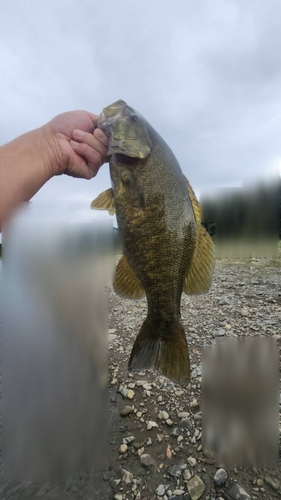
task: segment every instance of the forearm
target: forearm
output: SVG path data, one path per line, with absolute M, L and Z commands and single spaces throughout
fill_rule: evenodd
M 52 148 L 48 141 L 48 137 L 43 126 L 25 134 L 5 145 L 0 148 L 0 232 L 2 229 L 3 223 L 15 208 L 22 202 L 30 200 L 33 196 L 53 175 L 52 164 L 55 158 L 52 152 Z

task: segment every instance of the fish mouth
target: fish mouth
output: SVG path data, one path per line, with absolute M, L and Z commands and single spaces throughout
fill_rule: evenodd
M 104 108 L 98 119 L 96 124 L 96 128 L 100 128 L 105 133 L 110 136 L 110 127 L 111 125 L 117 118 L 122 112 L 123 109 L 127 106 L 126 102 L 122 100 L 119 100 L 114 103 Z

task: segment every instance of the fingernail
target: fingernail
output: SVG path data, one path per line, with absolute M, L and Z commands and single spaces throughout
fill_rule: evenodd
M 73 132 L 73 137 L 78 139 L 82 139 L 83 137 L 84 132 L 83 134 L 83 132 L 77 129 L 76 128 Z
M 71 140 L 70 142 L 71 146 L 75 149 L 75 148 L 79 147 L 79 143 L 75 141 Z

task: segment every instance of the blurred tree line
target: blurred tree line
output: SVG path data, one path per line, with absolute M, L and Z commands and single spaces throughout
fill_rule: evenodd
M 230 239 L 240 237 L 253 240 L 260 238 L 277 238 L 281 239 L 281 176 L 277 182 L 260 183 L 253 187 L 249 188 L 225 188 L 218 191 L 216 196 L 211 196 L 203 198 L 200 202 L 202 211 L 202 223 L 213 239 L 217 238 Z

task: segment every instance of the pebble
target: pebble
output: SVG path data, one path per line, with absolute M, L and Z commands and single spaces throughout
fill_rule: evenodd
M 178 415 L 179 418 L 184 418 L 182 419 L 187 418 L 190 416 L 189 412 L 179 412 Z
M 109 334 L 108 337 L 109 342 L 110 342 L 116 339 L 117 337 L 117 335 L 115 334 Z
M 135 442 L 135 437 L 133 436 L 129 436 L 125 438 L 123 438 L 123 444 L 127 444 L 127 445 L 133 442 L 134 440 Z
M 190 480 L 192 476 L 190 471 L 188 471 L 190 470 L 186 468 L 183 472 L 183 479 L 186 481 Z
M 131 400 L 134 398 L 135 392 L 133 390 L 129 389 L 127 391 L 127 395 L 126 397 Z
M 264 484 L 264 480 L 259 478 L 256 483 L 258 487 L 262 487 Z
M 128 448 L 126 444 L 122 444 L 121 446 L 120 444 L 119 452 L 123 454 L 124 453 L 126 452 Z
M 156 495 L 162 497 L 160 496 L 164 496 L 165 492 L 165 486 L 162 484 L 160 484 L 155 491 Z
M 186 418 L 182 420 L 181 420 L 180 424 L 179 424 L 181 428 L 190 428 L 192 427 L 192 423 L 190 419 Z
M 205 485 L 199 476 L 195 475 L 194 477 L 190 479 L 187 483 L 187 488 L 191 498 L 191 500 L 197 500 L 202 496 L 206 489 Z
M 265 482 L 271 486 L 274 490 L 278 490 L 280 486 L 280 484 L 278 480 L 277 479 L 273 479 L 273 478 L 267 475 L 264 478 Z
M 166 420 L 169 419 L 169 414 L 165 411 L 159 411 L 158 416 L 158 418 L 162 420 Z
M 178 437 L 180 434 L 180 429 L 176 427 L 177 428 L 175 428 L 172 430 L 170 435 L 174 437 Z
M 234 482 L 227 492 L 228 495 L 231 499 L 236 500 L 251 500 L 251 498 L 249 494 L 237 483 Z
M 169 471 L 170 475 L 171 475 L 178 478 L 179 477 L 181 476 L 182 472 L 186 467 L 187 464 L 186 463 L 184 459 L 181 459 L 173 465 L 170 469 Z
M 133 442 L 133 446 L 136 450 L 137 449 L 141 448 L 141 443 L 140 443 L 136 441 Z
M 142 447 L 138 449 L 137 452 L 138 457 L 141 457 L 144 452 L 144 447 Z
M 122 500 L 123 498 L 122 494 L 116 494 L 114 497 L 115 500 Z
M 222 468 L 221 468 L 217 470 L 214 477 L 214 481 L 217 486 L 220 486 L 224 484 L 227 478 L 227 472 Z
M 230 300 L 226 297 L 225 296 L 223 297 L 219 300 L 219 305 L 230 305 Z
M 119 391 L 123 397 L 130 399 L 134 399 L 133 398 L 135 394 L 133 390 L 129 389 L 125 388 L 127 387 L 120 386 Z
M 126 416 L 134 412 L 134 408 L 129 406 L 125 406 L 120 412 L 121 417 L 122 416 Z
M 158 424 L 156 422 L 152 421 L 148 421 L 147 426 L 147 430 L 151 430 L 153 428 L 158 427 Z
M 179 496 L 184 494 L 184 490 L 180 489 L 177 489 L 173 491 L 173 495 Z
M 122 482 L 124 482 L 126 484 L 130 484 L 133 480 L 133 474 L 130 472 L 124 469 L 122 469 Z
M 172 420 L 168 418 L 166 421 L 166 423 L 168 426 L 172 426 L 173 425 L 173 421 Z
M 187 458 L 187 460 L 190 466 L 193 467 L 197 464 L 197 460 L 193 457 L 191 457 L 191 456 Z
M 142 454 L 140 458 L 140 460 L 141 464 L 148 468 L 155 467 L 157 466 L 156 461 L 148 454 Z
M 244 308 L 242 308 L 241 311 L 241 316 L 246 317 L 250 314 L 249 313 L 248 309 Z
M 220 329 L 215 332 L 214 333 L 214 337 L 220 337 L 225 336 L 225 331 L 224 329 Z

